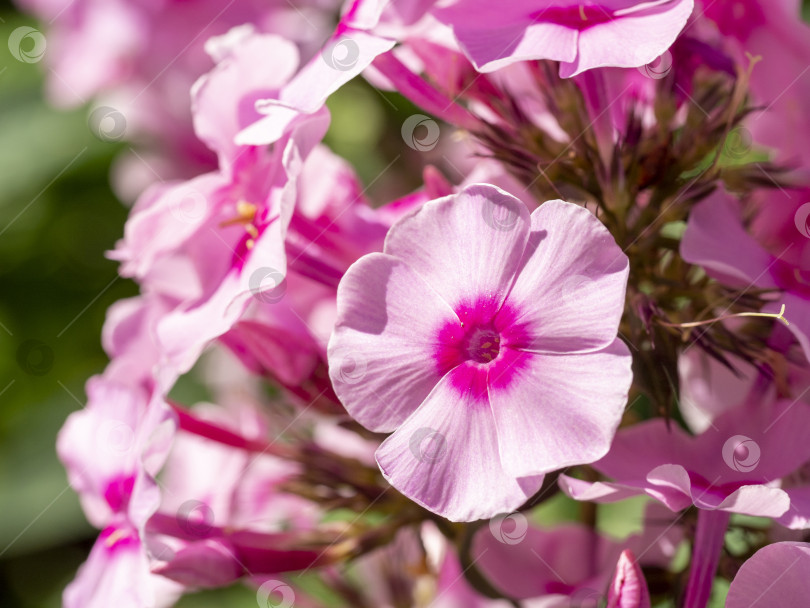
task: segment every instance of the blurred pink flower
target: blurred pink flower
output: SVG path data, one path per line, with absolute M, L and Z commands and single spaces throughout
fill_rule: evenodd
M 68 608 L 93 608 L 118 604 L 123 597 L 134 607 L 153 605 L 165 592 L 172 596 L 177 590 L 151 574 L 144 542 L 144 529 L 147 521 L 160 505 L 160 491 L 154 478 L 167 456 L 174 433 L 174 417 L 165 403 L 138 387 L 134 388 L 96 376 L 87 383 L 88 403 L 84 409 L 71 414 L 59 434 L 56 451 L 67 469 L 71 487 L 77 491 L 87 518 L 94 525 L 103 529 L 86 563 L 65 591 L 64 602 Z
M 167 490 L 162 497 L 159 511 L 147 524 L 147 542 L 152 560 L 153 571 L 189 587 L 214 587 L 229 584 L 246 575 L 261 575 L 310 566 L 321 551 L 294 550 L 295 534 L 314 528 L 320 513 L 316 505 L 296 496 L 280 492 L 277 487 L 299 471 L 299 466 L 270 454 L 272 445 L 265 442 L 271 431 L 257 406 L 232 395 L 224 397 L 225 407 L 202 404 L 190 410 L 176 408 L 182 432 L 177 437 L 162 473 L 162 483 Z M 244 440 L 245 449 L 235 449 L 233 445 L 220 442 L 226 436 Z M 267 453 L 263 453 L 262 445 L 267 445 Z
M 568 495 L 578 500 L 610 502 L 644 493 L 660 501 L 675 512 L 693 505 L 699 508 L 775 518 L 785 513 L 790 505 L 790 497 L 778 486 L 780 481 L 810 459 L 810 429 L 802 422 L 808 415 L 808 404 L 784 401 L 773 404 L 751 403 L 726 412 L 714 419 L 712 426 L 694 438 L 675 425 L 660 419 L 649 420 L 619 431 L 608 454 L 591 466 L 616 481 L 590 483 L 562 475 L 559 484 Z
M 754 141 L 775 148 L 779 161 L 806 166 L 809 158 L 806 146 L 800 143 L 810 132 L 810 122 L 806 108 L 806 100 L 810 92 L 810 72 L 806 69 L 810 61 L 810 26 L 802 19 L 801 3 L 794 0 L 703 0 L 697 12 L 701 21 L 711 22 L 725 38 L 726 45 L 740 66 L 748 66 L 750 56 L 755 62 L 750 81 L 750 89 L 754 104 L 759 109 L 743 122 L 743 129 L 749 129 Z M 750 142 L 742 142 L 750 147 Z
M 543 529 L 529 525 L 522 512 L 495 518 L 477 533 L 473 542 L 472 555 L 480 571 L 496 589 L 510 597 L 526 601 L 526 606 L 569 606 L 588 594 L 599 595 L 596 591 L 604 589 L 607 585 L 613 568 L 626 543 L 606 538 L 584 525 L 576 523 L 566 523 Z
M 271 148 L 239 147 L 231 142 L 238 129 L 256 116 L 252 108 L 255 96 L 273 93 L 296 69 L 299 54 L 292 44 L 276 36 L 257 34 L 243 28 L 224 37 L 215 46 L 220 63 L 195 86 L 195 124 L 201 137 L 220 155 L 220 171 L 206 174 L 181 184 L 157 186 L 144 194 L 135 207 L 126 228 L 126 236 L 112 256 L 122 261 L 122 275 L 136 277 L 145 289 L 160 292 L 177 302 L 158 324 L 157 333 L 163 357 L 161 385 L 170 386 L 178 374 L 189 370 L 207 342 L 230 330 L 252 298 L 269 289 L 279 288 L 286 272 L 284 236 L 295 205 L 297 181 L 303 161 L 325 132 L 329 120 L 325 111 L 298 122 L 295 131 Z M 253 61 L 256 55 L 274 56 L 278 61 L 272 64 Z
M 543 474 L 568 465 L 596 460 L 606 452 L 624 407 L 631 378 L 629 351 L 616 334 L 623 307 L 629 262 L 602 224 L 585 209 L 559 200 L 545 203 L 530 216 L 523 203 L 491 185 L 473 185 L 452 196 L 432 201 L 391 227 L 382 253 L 365 256 L 349 269 L 338 289 L 338 317 L 328 350 L 330 374 L 336 392 L 351 415 L 367 428 L 379 432 L 394 432 L 377 451 L 377 460 L 384 475 L 396 488 L 423 506 L 454 521 L 468 521 L 514 510 L 540 488 Z
M 570 77 L 596 67 L 638 67 L 653 62 L 671 46 L 693 10 L 693 0 L 658 0 L 646 3 L 629 0 L 610 0 L 601 3 L 561 1 L 538 3 L 525 0 L 514 0 L 496 5 L 482 0 L 457 0 L 437 6 L 436 0 L 422 0 L 416 3 L 353 0 L 334 33 L 322 48 L 320 56 L 313 57 L 277 98 L 260 102 L 256 108 L 266 116 L 240 133 L 236 141 L 243 144 L 271 143 L 281 137 L 297 117 L 319 110 L 331 94 L 374 63 L 372 72 L 384 71 L 383 81 L 394 78 L 399 88 L 411 99 L 418 98 L 421 107 L 456 124 L 469 124 L 469 119 L 450 97 L 445 99 L 423 79 L 405 73 L 405 67 L 391 50 L 396 42 L 431 41 L 454 51 L 460 48 L 480 71 L 489 72 L 520 61 L 546 59 L 561 61 L 560 76 Z M 444 86 L 451 84 L 443 79 L 438 81 Z
M 672 514 L 659 504 L 651 502 L 646 507 L 642 531 L 620 540 L 598 533 L 588 526 L 571 522 L 542 528 L 530 523 L 526 515 L 520 512 L 494 518 L 475 535 L 470 553 L 480 573 L 500 592 L 519 601 L 528 608 L 567 608 L 574 605 L 595 605 L 605 597 L 603 590 L 613 588 L 626 601 L 631 597 L 642 598 L 644 593 L 634 594 L 630 590 L 640 591 L 646 584 L 637 563 L 657 568 L 668 568 L 683 536 L 681 529 L 674 524 Z M 634 553 L 644 559 L 636 560 Z
M 485 0 L 457 0 L 433 11 L 436 17 L 451 28 L 460 46 L 480 71 L 489 72 L 518 61 L 540 59 L 560 61 L 560 76 L 570 77 L 589 69 L 608 66 L 630 68 L 651 63 L 669 48 L 684 26 L 693 9 L 693 0 L 658 0 L 651 2 L 639 2 L 631 0 L 605 0 L 601 2 L 564 0 L 545 1 L 519 0 L 494 4 Z
M 779 542 L 767 546 L 759 550 L 741 566 L 730 586 L 726 601 L 726 608 L 748 608 L 753 605 L 762 608 L 780 608 L 805 605 L 810 594 L 810 544 L 798 542 Z
M 803 205 L 809 191 L 794 191 L 792 196 L 786 191 L 773 191 L 761 199 L 762 216 L 758 220 L 761 240 L 769 243 L 776 251 L 767 250 L 743 225 L 740 203 L 727 193 L 719 190 L 695 206 L 690 215 L 688 225 L 681 243 L 681 256 L 688 262 L 702 266 L 714 277 L 731 286 L 754 287 L 782 291 L 781 297 L 763 307 L 763 312 L 778 313 L 782 304 L 786 306 L 785 316 L 790 322 L 790 328 L 810 361 L 810 284 L 806 275 L 810 257 L 810 232 L 807 226 L 802 224 L 810 215 L 810 205 Z
M 312 0 L 291 5 L 281 0 L 235 0 L 224 5 L 217 0 L 78 0 L 68 3 L 58 0 L 16 0 L 21 8 L 31 12 L 47 24 L 45 31 L 48 47 L 45 59 L 49 63 L 48 94 L 56 104 L 77 107 L 96 97 L 100 106 L 112 109 L 117 119 L 115 137 L 154 144 L 151 153 L 129 158 L 125 171 L 128 177 L 148 164 L 143 176 L 135 181 L 139 190 L 158 177 L 163 180 L 189 176 L 215 167 L 213 155 L 193 135 L 189 105 L 189 92 L 196 79 L 213 66 L 206 49 L 208 39 L 224 34 L 234 27 L 250 23 L 259 32 L 281 34 L 309 58 L 328 33 L 333 17 L 337 12 L 340 0 Z M 102 132 L 104 126 L 93 125 Z

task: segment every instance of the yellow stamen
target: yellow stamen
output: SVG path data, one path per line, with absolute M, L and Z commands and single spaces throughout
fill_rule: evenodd
M 584 5 L 580 4 L 579 6 L 579 10 L 580 16 L 583 21 L 587 21 L 587 17 L 584 9 Z
M 105 540 L 105 544 L 109 547 L 113 546 L 120 540 L 126 537 L 126 533 L 120 530 L 116 530 Z
M 248 224 L 254 220 L 257 212 L 257 206 L 251 203 L 244 201 L 239 201 L 236 205 L 237 216 L 233 218 L 225 221 L 220 224 L 221 227 L 231 226 L 237 224 Z
M 713 323 L 731 318 L 740 317 L 761 317 L 777 319 L 781 321 L 787 326 L 790 326 L 788 321 L 784 316 L 785 306 L 783 303 L 779 313 L 768 313 L 746 312 L 727 315 L 703 321 L 678 324 L 662 323 L 667 326 L 674 327 L 690 328 Z
M 249 203 L 245 201 L 239 201 L 236 205 L 237 214 L 248 221 L 252 221 L 255 217 L 257 210 L 256 204 Z

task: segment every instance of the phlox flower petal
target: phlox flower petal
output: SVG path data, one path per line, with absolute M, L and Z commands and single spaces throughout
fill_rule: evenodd
M 617 337 L 629 264 L 604 227 L 586 209 L 560 201 L 549 201 L 530 214 L 522 202 L 492 185 L 474 184 L 453 195 L 431 201 L 396 223 L 389 232 L 382 254 L 368 254 L 350 267 L 339 286 L 337 322 L 328 347 L 330 379 L 347 411 L 371 430 L 394 433 L 379 448 L 376 458 L 385 477 L 409 498 L 454 521 L 469 521 L 516 509 L 540 488 L 544 474 L 567 465 L 594 461 L 606 453 L 622 413 L 631 379 L 629 351 Z

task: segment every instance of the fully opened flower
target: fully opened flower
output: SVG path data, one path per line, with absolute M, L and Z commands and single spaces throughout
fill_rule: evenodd
M 548 201 L 530 215 L 523 203 L 496 187 L 478 184 L 447 197 L 429 202 L 391 227 L 382 253 L 367 254 L 349 269 L 338 289 L 338 319 L 327 351 L 334 389 L 351 415 L 370 430 L 393 433 L 379 448 L 376 459 L 385 477 L 404 494 L 429 509 L 454 521 L 469 521 L 516 509 L 539 489 L 545 473 L 576 463 L 592 462 L 606 453 L 623 411 L 631 378 L 629 350 L 616 336 L 623 304 L 629 263 L 603 225 L 584 208 L 560 201 Z

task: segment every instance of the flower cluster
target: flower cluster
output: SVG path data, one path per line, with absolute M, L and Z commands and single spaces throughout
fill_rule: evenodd
M 806 602 L 810 559 L 810 364 L 810 180 L 806 174 L 810 36 L 793 3 L 738 0 L 573 1 L 393 0 L 305 1 L 111 0 L 19 1 L 49 23 L 50 95 L 61 104 L 99 101 L 90 124 L 108 139 L 128 138 L 131 152 L 115 173 L 121 194 L 138 197 L 112 257 L 141 293 L 110 308 L 102 336 L 110 366 L 87 383 L 88 406 L 70 416 L 58 437 L 58 452 L 90 522 L 102 531 L 89 557 L 63 595 L 66 608 L 169 606 L 185 592 L 243 582 L 255 588 L 260 606 L 531 607 L 601 605 L 626 608 L 672 605 L 702 608 L 728 586 L 728 606 L 801 606 Z M 327 145 L 334 122 L 326 102 L 360 79 L 398 109 L 380 148 L 381 170 L 370 178 Z M 301 582 L 307 573 L 331 589 L 328 602 Z M 606 502 L 631 501 L 622 528 Z

